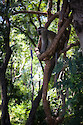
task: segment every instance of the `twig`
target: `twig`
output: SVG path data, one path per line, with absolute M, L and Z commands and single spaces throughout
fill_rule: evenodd
M 21 77 L 22 73 L 22 69 L 24 65 L 25 61 L 25 58 L 23 58 L 23 62 L 19 71 L 19 75 L 18 75 L 13 78 L 13 82 L 16 80 L 14 79 Z
M 38 18 L 40 27 L 41 27 L 41 23 L 40 16 L 38 13 Z M 42 0 L 40 0 L 39 6 L 38 7 L 38 11 L 40 11 L 40 7 Z
M 20 27 L 16 25 L 13 25 L 17 28 L 23 33 L 27 36 L 28 36 L 28 37 L 31 41 L 34 46 L 36 47 L 36 44 L 35 44 L 33 39 L 29 36 L 27 32 L 26 32 Z
M 35 28 L 37 31 L 37 28 L 31 17 L 31 15 L 29 15 L 30 21 L 30 22 Z

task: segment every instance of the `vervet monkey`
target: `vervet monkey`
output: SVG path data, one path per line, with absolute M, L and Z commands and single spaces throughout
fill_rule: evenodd
M 42 43 L 40 50 L 40 52 L 41 54 L 45 52 L 47 48 L 48 49 L 52 43 L 54 38 L 55 38 L 56 35 L 57 34 L 52 31 L 50 31 L 43 27 L 41 27 L 37 29 L 38 34 L 41 35 L 41 45 Z

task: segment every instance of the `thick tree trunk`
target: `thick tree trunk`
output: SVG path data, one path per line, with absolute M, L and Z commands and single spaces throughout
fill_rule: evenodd
M 2 105 L 2 114 L 1 121 L 1 125 L 10 125 L 10 120 L 8 110 L 8 106 L 7 93 L 7 83 L 5 79 L 5 74 L 3 72 L 2 73 L 0 69 L 0 77 L 1 91 Z
M 74 24 L 75 29 L 80 41 L 80 45 L 82 50 L 82 56 L 83 54 L 83 0 L 71 0 L 70 5 L 71 9 L 73 10 L 73 14 Z
M 42 91 L 43 87 L 42 87 L 38 94 L 38 95 L 33 102 L 32 107 L 30 112 L 29 117 L 27 120 L 26 125 L 34 125 L 35 114 L 38 107 L 41 99 L 42 97 Z
M 1 125 L 11 125 L 8 111 L 8 104 L 7 91 L 7 85 L 8 85 L 7 81 L 5 77 L 5 74 L 9 60 L 11 56 L 12 52 L 10 47 L 7 47 L 6 50 L 6 55 L 3 62 L 2 66 L 0 68 L 0 78 L 1 92 L 2 106 L 2 114 L 1 121 Z M 4 41 L 5 43 L 7 42 L 5 41 Z

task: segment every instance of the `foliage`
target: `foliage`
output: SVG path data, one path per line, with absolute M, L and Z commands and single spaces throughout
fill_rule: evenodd
M 22 124 L 23 125 L 25 124 L 30 112 L 32 105 L 33 101 L 38 94 L 38 92 L 40 89 L 42 85 L 43 79 L 43 72 L 36 55 L 34 51 L 34 44 L 37 45 L 38 37 L 35 26 L 39 27 L 38 17 L 36 14 L 20 13 L 14 15 L 13 13 L 15 12 L 22 11 L 26 8 L 26 10 L 31 10 L 38 11 L 39 1 L 37 0 L 36 1 L 28 0 L 22 1 L 22 3 L 17 1 L 17 0 L 10 1 L 10 5 L 8 9 L 6 7 L 1 0 L 0 3 L 0 66 L 2 65 L 4 60 L 5 56 L 6 53 L 4 40 L 7 35 L 6 33 L 7 27 L 6 18 L 8 17 L 10 21 L 11 28 L 10 29 L 10 39 L 9 44 L 12 50 L 12 54 L 6 70 L 6 79 L 8 83 L 7 85 L 8 107 L 11 123 L 13 125 L 18 125 Z M 51 112 L 53 116 L 55 116 L 62 111 L 62 101 L 60 93 L 61 91 L 66 96 L 65 101 L 66 99 L 66 114 L 64 114 L 65 118 L 64 119 L 63 125 L 78 125 L 83 124 L 83 86 L 82 88 L 83 80 L 83 58 L 78 47 L 75 46 L 67 52 L 67 57 L 64 61 L 63 57 L 63 53 L 58 60 L 57 64 L 54 69 L 53 72 L 51 79 L 49 83 L 48 98 L 49 102 L 51 105 Z M 45 114 L 43 109 L 42 102 L 41 102 L 37 110 L 35 118 L 34 125 L 46 125 L 45 118 Z M 70 38 L 68 42 L 68 46 L 69 45 L 73 42 L 77 41 L 78 39 L 75 32 L 73 27 L 71 27 L 71 33 Z M 51 24 L 49 28 L 49 30 L 51 30 L 57 33 L 58 31 L 58 19 L 55 19 Z M 54 80 L 54 78 L 62 69 L 66 64 L 66 67 L 63 72 L 62 78 L 58 78 L 58 79 L 55 85 Z M 42 12 L 46 12 L 47 8 L 47 1 L 42 1 L 42 3 L 40 9 Z M 42 25 L 43 27 L 47 20 L 47 16 L 41 16 Z M 56 0 L 53 0 L 53 7 L 52 12 L 55 13 L 56 11 Z M 31 49 L 33 54 L 33 58 L 32 60 L 31 53 Z M 32 66 L 32 72 L 31 69 L 31 64 Z M 44 63 L 43 61 L 43 65 L 44 67 Z M 34 42 L 31 41 L 33 40 Z M 0 92 L 1 94 L 1 89 Z
M 72 124 L 78 125 L 83 124 L 83 85 L 82 87 L 83 81 L 83 77 L 82 79 L 83 73 L 83 58 L 81 54 L 81 53 L 76 50 L 74 56 L 73 54 L 72 58 L 67 59 L 67 61 L 68 65 L 66 71 L 65 69 L 65 73 L 62 79 L 57 81 L 57 83 L 56 87 L 53 88 L 55 89 L 50 89 L 48 93 L 49 98 L 50 96 L 49 100 L 51 104 L 52 108 L 52 113 L 54 112 L 55 113 L 56 111 L 56 114 L 52 114 L 54 115 L 55 115 L 61 111 L 62 107 L 62 100 L 60 96 L 60 92 L 63 91 L 63 92 L 66 97 L 66 111 L 65 118 L 63 123 L 64 125 L 68 124 L 69 125 L 74 125 Z M 61 68 L 62 70 L 62 67 L 59 67 L 59 66 L 58 63 L 56 68 L 57 74 Z M 59 64 L 62 63 L 63 66 L 63 61 L 61 62 Z
M 18 34 L 20 33 L 15 31 L 17 30 L 12 30 L 11 35 L 12 40 L 10 44 L 13 46 L 13 51 L 12 56 L 8 65 L 8 67 L 6 73 L 6 77 L 9 81 L 8 88 L 8 97 L 10 101 L 9 102 L 9 108 L 10 116 L 12 124 L 19 124 L 17 125 L 24 124 L 27 119 L 28 114 L 29 115 L 31 107 L 32 89 L 32 82 L 33 80 L 34 90 L 34 99 L 36 96 L 38 91 L 39 85 L 39 81 L 41 81 L 42 75 L 41 68 L 36 56 L 33 50 L 33 58 L 32 62 L 33 72 L 33 77 L 31 80 L 31 64 L 30 45 L 28 45 L 28 41 L 24 35 L 22 34 Z M 12 79 L 11 76 L 11 72 L 12 74 Z M 13 44 L 15 44 L 15 46 L 12 45 Z M 11 82 L 12 80 L 12 84 Z M 40 68 L 37 68 L 38 67 Z

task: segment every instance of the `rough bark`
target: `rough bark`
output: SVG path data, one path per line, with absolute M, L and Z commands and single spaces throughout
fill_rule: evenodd
M 2 106 L 2 110 L 1 108 L 2 112 L 1 121 L 1 125 L 11 125 L 8 111 L 8 104 L 7 91 L 7 87 L 8 83 L 5 77 L 5 75 L 8 63 L 12 53 L 11 48 L 9 46 L 9 42 L 10 30 L 10 26 L 9 15 L 6 14 L 8 14 L 7 11 L 5 16 L 3 13 L 3 22 L 2 29 L 4 29 L 0 32 L 3 34 L 3 31 L 5 31 L 3 37 L 4 41 L 4 45 L 5 51 L 4 50 L 5 55 L 4 53 L 5 56 L 2 64 L 0 68 L 0 78 L 1 92 Z M 6 10 L 9 6 L 9 0 L 6 1 L 5 3 L 4 1 L 2 2 Z M 6 19 L 5 17 L 6 15 Z
M 42 97 L 42 91 L 43 87 L 42 87 L 38 94 L 38 95 L 33 102 L 32 107 L 30 112 L 29 117 L 27 120 L 26 125 L 34 125 L 35 114 L 37 109 L 39 105 L 39 103 Z
M 11 125 L 10 122 L 10 120 L 8 110 L 8 104 L 7 91 L 7 84 L 4 73 L 2 71 L 2 75 L 0 75 L 1 79 L 0 77 L 1 87 L 1 91 L 2 105 L 2 109 L 1 107 L 2 112 L 1 123 L 1 125 Z
M 48 125 L 56 125 L 60 124 L 63 120 L 64 116 L 62 115 L 65 114 L 65 109 L 63 107 L 65 107 L 65 96 L 64 98 L 62 93 L 62 101 L 63 102 L 62 106 L 62 113 L 58 114 L 60 115 L 56 117 L 54 117 L 51 115 L 50 104 L 47 100 L 47 95 L 48 83 L 51 76 L 50 71 L 51 70 L 53 70 L 54 65 L 55 67 L 55 57 L 54 53 L 57 53 L 57 60 L 60 55 L 60 51 L 63 50 L 65 43 L 67 43 L 69 38 L 70 30 L 70 26 L 69 26 L 71 22 L 72 18 L 72 17 L 71 15 L 69 19 L 66 19 L 66 21 L 64 20 L 65 16 L 64 18 L 65 13 L 67 6 L 66 8 L 67 2 L 66 5 L 64 0 L 64 4 L 62 5 L 64 5 L 62 9 L 62 10 L 61 14 L 63 12 L 63 16 L 62 18 L 59 14 L 59 17 L 61 17 L 59 21 L 60 21 L 59 24 L 59 31 L 54 40 L 54 41 L 49 49 L 46 50 L 45 53 L 44 53 L 38 58 L 41 60 L 47 57 L 50 57 L 54 55 L 54 58 L 52 59 L 46 60 L 45 62 L 45 66 L 43 80 L 43 95 L 42 93 L 43 97 L 42 95 L 43 101 L 43 105 L 46 116 L 46 118 Z M 66 30 L 67 26 L 69 30 L 68 31 Z M 67 15 L 70 12 L 66 12 Z M 64 10 L 64 12 L 62 11 Z M 54 60 L 54 64 L 53 62 Z M 45 26 L 46 28 L 46 25 Z
M 45 119 L 47 119 L 47 123 L 50 125 L 51 125 L 55 122 L 54 121 L 51 116 L 50 106 L 49 103 L 46 98 L 47 96 L 48 83 L 50 79 L 52 71 L 55 65 L 55 59 L 54 58 L 50 60 L 47 60 L 45 63 L 44 75 L 43 80 L 43 92 L 42 96 L 43 100 L 43 105 L 45 113 L 47 118 Z
M 73 18 L 74 22 L 73 22 L 75 29 L 80 41 L 80 45 L 82 50 L 82 56 L 83 54 L 83 0 L 71 0 L 70 5 L 71 9 L 73 12 Z
M 12 53 L 11 49 L 9 48 L 9 50 L 7 50 L 7 52 L 2 66 L 0 67 L 0 85 L 1 85 L 1 99 L 2 99 L 2 109 L 1 110 L 2 110 L 1 125 L 10 125 L 10 118 L 9 118 L 9 113 L 8 113 L 8 98 L 7 98 L 7 85 L 8 84 L 6 78 L 5 77 L 6 68 L 7 68 L 8 63 L 11 56 L 11 53 Z M 8 48 L 7 48 L 8 49 Z

